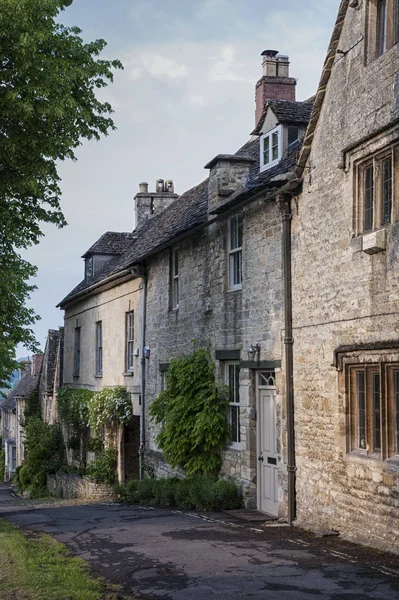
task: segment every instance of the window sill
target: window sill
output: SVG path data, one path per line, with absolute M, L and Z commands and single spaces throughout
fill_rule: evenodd
M 231 451 L 235 451 L 239 452 L 242 450 L 242 446 L 241 443 L 235 442 L 231 442 L 226 448 L 226 450 Z
M 80 374 L 76 373 L 74 373 L 73 376 L 74 379 L 78 379 L 80 376 Z
M 94 377 L 97 378 L 102 378 L 103 376 L 101 373 L 99 374 L 95 374 Z
M 126 377 L 133 377 L 134 375 L 134 371 L 127 371 L 123 373 L 123 376 Z
M 239 286 L 234 287 L 230 287 L 228 290 L 229 293 L 233 292 L 237 292 L 242 291 L 242 285 Z
M 382 463 L 383 461 L 380 453 L 369 453 L 365 450 L 360 449 L 356 449 L 346 454 L 346 459 L 352 462 L 370 461 Z

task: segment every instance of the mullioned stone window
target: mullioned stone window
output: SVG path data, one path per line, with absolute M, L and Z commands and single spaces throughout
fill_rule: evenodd
M 399 351 L 387 351 L 383 354 L 365 351 L 354 355 L 348 355 L 342 359 L 343 364 L 341 381 L 345 392 L 346 404 L 347 434 L 347 449 L 349 453 L 353 452 L 379 460 L 395 459 L 399 460 Z
M 399 0 L 369 0 L 367 7 L 368 12 L 367 17 L 367 61 L 370 62 L 383 55 L 399 41 Z
M 399 177 L 399 144 L 392 144 L 364 160 L 356 164 L 355 168 L 356 172 L 356 234 L 365 233 L 379 229 L 390 224 L 398 219 L 398 205 L 399 201 L 398 194 L 395 184 Z

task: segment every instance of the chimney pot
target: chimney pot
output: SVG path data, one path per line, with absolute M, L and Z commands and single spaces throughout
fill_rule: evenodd
M 156 183 L 156 192 L 159 193 L 163 193 L 165 190 L 165 184 L 163 179 L 158 179 Z
M 274 57 L 278 55 L 279 53 L 279 51 L 273 50 L 266 50 L 262 52 L 261 56 Z
M 165 185 L 165 191 L 169 193 L 174 193 L 174 184 L 173 180 L 166 180 Z
M 277 58 L 277 76 L 280 77 L 284 77 L 288 78 L 289 76 L 289 67 L 290 63 L 289 61 L 289 57 L 285 55 L 279 55 Z
M 144 182 L 143 182 L 139 184 L 139 192 L 142 193 L 148 193 L 148 183 Z

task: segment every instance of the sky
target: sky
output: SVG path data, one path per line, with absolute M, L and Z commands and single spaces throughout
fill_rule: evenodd
M 40 244 L 28 250 L 23 256 L 38 267 L 38 274 L 33 282 L 38 288 L 27 303 L 42 317 L 34 328 L 37 339 L 43 350 L 48 330 L 63 326 L 63 313 L 55 305 L 84 278 L 82 254 L 106 231 L 131 231 L 134 226 L 134 196 L 141 182 L 148 182 L 152 191 L 158 178 L 172 179 L 179 194 L 199 183 L 208 175 L 203 166 L 218 153 L 233 153 L 247 141 L 254 126 L 254 86 L 262 74 L 260 53 L 266 49 L 274 49 L 291 57 L 290 75 L 298 79 L 297 100 L 304 100 L 315 94 L 339 6 L 340 0 L 281 0 L 277 3 L 264 0 L 112 0 L 74 0 L 71 6 L 61 13 L 59 19 L 64 25 L 81 27 L 84 41 L 104 38 L 108 44 L 103 53 L 104 59 L 120 58 L 125 70 L 116 72 L 113 84 L 101 92 L 100 99 L 112 103 L 117 130 L 98 142 L 84 142 L 77 152 L 78 161 L 61 163 L 59 167 L 62 192 L 62 207 L 69 226 L 61 230 L 49 225 L 43 227 L 44 236 Z M 26 356 L 26 350 L 20 347 L 17 354 Z

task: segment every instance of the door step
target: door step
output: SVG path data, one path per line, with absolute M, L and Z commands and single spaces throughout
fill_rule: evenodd
M 277 521 L 278 517 L 274 516 L 264 513 L 258 511 L 254 509 L 236 509 L 232 510 L 227 510 L 223 511 L 223 513 L 230 516 L 244 521 L 251 522 L 258 522 Z

